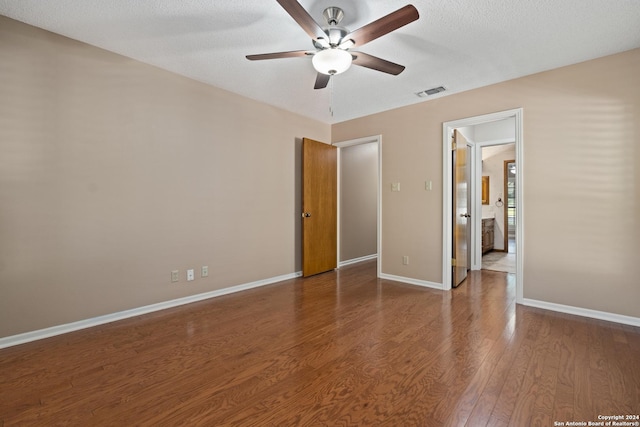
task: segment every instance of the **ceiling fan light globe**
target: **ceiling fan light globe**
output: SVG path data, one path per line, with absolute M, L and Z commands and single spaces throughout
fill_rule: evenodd
M 330 75 L 340 74 L 348 70 L 352 62 L 352 56 L 347 51 L 340 49 L 333 48 L 331 49 L 326 49 L 318 52 L 313 56 L 312 63 L 316 71 L 323 74 Z

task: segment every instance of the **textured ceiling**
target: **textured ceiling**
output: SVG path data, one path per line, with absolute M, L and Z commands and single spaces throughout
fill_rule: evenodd
M 445 86 L 448 91 L 425 99 L 431 99 L 542 71 L 640 47 L 640 0 L 387 0 L 383 1 L 339 0 L 299 0 L 303 7 L 323 26 L 322 10 L 329 6 L 339 6 L 346 12 L 342 25 L 354 30 L 409 3 L 413 4 L 421 14 L 419 20 L 356 49 L 407 66 L 398 77 L 354 65 L 345 73 L 334 77 L 326 89 L 314 91 L 315 73 L 308 57 L 249 62 L 244 55 L 313 48 L 307 35 L 275 0 L 108 0 L 0 0 L 0 14 L 148 63 L 238 94 L 330 123 L 334 123 L 422 101 L 415 93 L 437 86 Z

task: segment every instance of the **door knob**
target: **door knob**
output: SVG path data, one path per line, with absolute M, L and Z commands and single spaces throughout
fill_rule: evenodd
M 302 215 L 303 218 L 306 218 L 311 217 L 311 213 L 305 212 L 303 212 Z
M 466 213 L 462 214 L 460 214 L 460 217 L 470 218 L 471 216 L 470 214 Z

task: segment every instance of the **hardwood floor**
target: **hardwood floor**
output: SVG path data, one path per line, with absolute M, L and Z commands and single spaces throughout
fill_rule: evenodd
M 466 282 L 452 292 L 430 290 L 375 278 L 375 260 L 305 279 L 298 279 L 1 350 L 0 355 L 0 426 L 29 425 L 142 425 L 271 426 L 324 425 L 357 426 L 385 425 L 454 426 L 553 426 L 555 421 L 598 421 L 598 415 L 630 415 L 640 413 L 640 329 L 515 305 L 514 276 L 490 271 L 472 272 Z

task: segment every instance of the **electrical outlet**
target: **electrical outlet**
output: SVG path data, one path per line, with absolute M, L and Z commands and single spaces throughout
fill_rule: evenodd
M 187 272 L 187 281 L 193 281 L 195 278 L 194 269 L 188 269 Z
M 171 282 L 178 282 L 179 280 L 179 270 L 175 270 L 171 271 Z
M 400 183 L 398 182 L 396 183 L 392 183 L 391 186 L 391 191 L 394 192 L 399 192 L 400 190 Z
M 203 278 L 208 276 L 208 266 L 202 266 L 201 271 L 201 277 L 203 277 Z
M 409 265 L 409 257 L 407 256 L 403 256 L 403 265 Z

